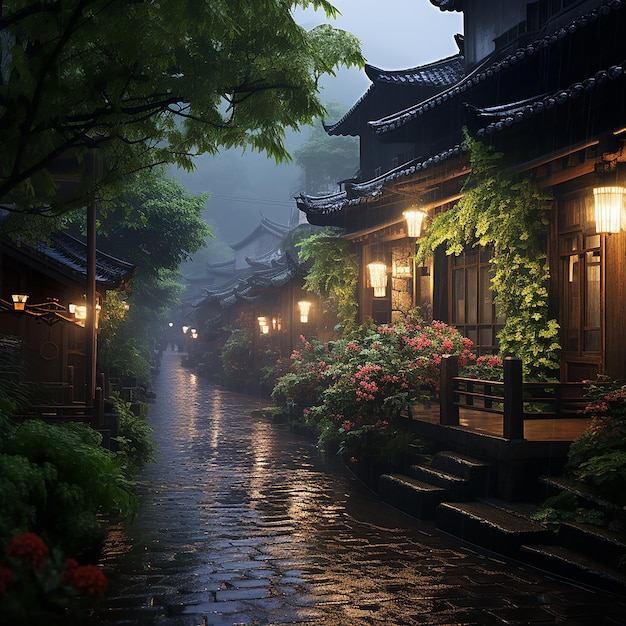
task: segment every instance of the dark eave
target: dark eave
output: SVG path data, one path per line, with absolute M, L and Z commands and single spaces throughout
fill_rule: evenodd
M 513 66 L 524 61 L 542 49 L 553 45 L 599 19 L 606 18 L 613 12 L 622 9 L 623 5 L 622 0 L 607 0 L 594 9 L 579 16 L 572 20 L 567 24 L 521 48 L 501 59 L 494 62 L 489 58 L 475 68 L 465 77 L 455 85 L 420 103 L 380 119 L 369 122 L 369 126 L 375 134 L 383 134 L 395 131 L 430 110 L 458 97 Z
M 352 185 L 345 191 L 322 197 L 309 196 L 302 194 L 296 197 L 296 203 L 299 209 L 307 215 L 307 219 L 313 224 L 333 224 L 327 218 L 340 214 L 346 209 L 379 197 L 383 194 L 386 186 L 419 173 L 467 151 L 467 147 L 462 144 L 458 144 L 425 160 L 412 160 L 392 170 L 381 176 L 366 182 Z
M 624 78 L 626 74 L 626 59 L 621 64 L 617 64 L 598 72 L 584 80 L 573 84 L 566 88 L 558 90 L 552 93 L 540 95 L 522 101 L 509 103 L 490 107 L 476 107 L 466 104 L 468 111 L 477 119 L 488 123 L 477 130 L 475 135 L 480 138 L 505 129 L 519 123 L 577 99 L 584 95 L 600 89 L 609 82 Z
M 254 230 L 241 240 L 229 246 L 235 250 L 243 247 L 258 237 L 264 232 L 266 232 L 280 238 L 284 237 L 289 231 L 289 226 L 277 223 L 263 216 L 262 215 L 260 225 L 255 228 Z
M 464 4 L 463 0 L 430 0 L 431 4 L 438 8 L 442 11 L 464 11 Z
M 420 66 L 399 70 L 384 70 L 368 64 L 365 67 L 365 71 L 372 84 L 365 93 L 350 109 L 343 117 L 333 124 L 323 126 L 329 135 L 343 135 L 354 136 L 358 134 L 359 127 L 353 121 L 358 110 L 362 108 L 375 91 L 377 84 L 404 87 L 415 87 L 443 89 L 455 84 L 460 80 L 464 73 L 464 58 L 461 53 Z M 416 92 L 416 100 L 420 93 Z
M 460 53 L 425 65 L 401 70 L 385 70 L 370 66 L 366 66 L 366 72 L 371 81 L 399 85 L 414 85 L 443 88 L 456 84 L 463 76 L 465 67 L 464 58 Z
M 52 233 L 48 242 L 39 242 L 29 243 L 21 240 L 18 244 L 9 240 L 3 240 L 2 247 L 10 251 L 12 255 L 24 262 L 41 267 L 45 274 L 56 273 L 76 282 L 82 283 L 86 280 L 87 270 L 87 244 L 65 233 Z M 130 279 L 137 271 L 137 267 L 127 262 L 104 253 L 98 250 L 96 254 L 96 281 L 100 288 L 113 289 L 117 288 Z

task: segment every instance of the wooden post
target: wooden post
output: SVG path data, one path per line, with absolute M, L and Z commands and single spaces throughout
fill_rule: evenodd
M 506 357 L 503 364 L 504 372 L 504 407 L 503 436 L 507 439 L 524 439 L 523 395 L 522 361 L 518 358 L 512 357 Z
M 441 360 L 440 381 L 440 424 L 445 425 L 459 425 L 459 407 L 455 403 L 454 384 L 455 386 L 454 377 L 458 376 L 458 357 L 451 355 L 444 355 Z

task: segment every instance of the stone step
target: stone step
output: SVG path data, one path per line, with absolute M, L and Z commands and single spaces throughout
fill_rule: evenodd
M 401 474 L 382 474 L 378 481 L 378 495 L 382 501 L 414 517 L 424 520 L 434 518 L 436 508 L 442 501 L 446 493 L 445 489 L 424 482 L 412 477 Z
M 562 492 L 568 492 L 574 495 L 577 499 L 581 506 L 605 511 L 610 514 L 617 514 L 621 511 L 621 507 L 617 504 L 608 500 L 600 495 L 591 487 L 580 482 L 567 477 L 557 476 L 544 476 L 540 478 L 540 483 L 544 486 L 545 494 L 545 498 L 551 497 L 557 495 Z
M 491 463 L 462 454 L 450 451 L 441 451 L 435 454 L 430 465 L 434 468 L 464 478 L 468 480 L 475 495 L 478 496 L 488 496 L 493 490 L 492 488 L 495 481 L 495 474 Z
M 527 518 L 483 502 L 474 501 L 472 502 L 443 502 L 436 510 L 435 519 L 436 527 L 440 530 L 489 551 L 505 555 L 516 555 L 522 545 L 535 544 L 548 544 L 554 539 L 554 535 L 542 525 Z
M 533 544 L 520 546 L 520 559 L 540 569 L 604 590 L 622 594 L 626 592 L 626 574 L 597 560 L 581 554 L 577 551 L 558 545 Z
M 563 546 L 572 549 L 581 554 L 599 561 L 613 567 L 618 567 L 622 560 L 626 563 L 626 536 L 622 533 L 615 533 L 603 527 L 567 521 L 560 524 L 558 532 L 558 543 Z
M 409 476 L 416 479 L 446 490 L 446 494 L 445 499 L 452 501 L 465 501 L 473 498 L 474 494 L 471 487 L 470 481 L 466 478 L 427 466 L 419 465 L 413 465 L 409 467 Z

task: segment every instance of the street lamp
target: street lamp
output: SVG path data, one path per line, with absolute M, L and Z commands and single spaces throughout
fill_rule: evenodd
M 25 294 L 12 294 L 11 299 L 12 297 L 13 307 L 15 311 L 24 311 L 29 296 Z

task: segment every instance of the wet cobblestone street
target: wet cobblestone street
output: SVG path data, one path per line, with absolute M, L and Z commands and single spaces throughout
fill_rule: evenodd
M 215 626 L 289 624 L 340 626 L 443 624 L 557 624 L 597 626 L 626 623 L 626 602 L 621 598 L 575 586 L 532 569 L 483 556 L 436 531 L 430 523 L 419 522 L 385 506 L 341 466 L 331 467 L 319 458 L 312 442 L 291 433 L 287 428 L 249 415 L 252 409 L 269 403 L 222 390 L 180 366 L 180 354 L 166 351 L 155 386 L 157 399 L 150 407 L 149 419 L 160 447 L 156 463 L 147 466 L 141 476 L 141 512 L 133 524 L 112 529 L 103 563 L 110 580 L 109 594 L 93 622 L 108 625 Z

